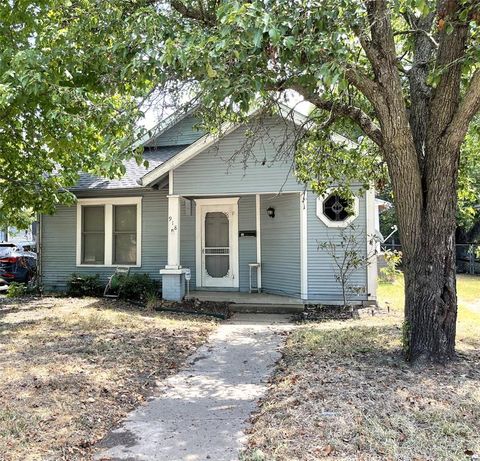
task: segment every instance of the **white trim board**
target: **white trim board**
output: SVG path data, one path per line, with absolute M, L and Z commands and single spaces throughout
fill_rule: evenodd
M 255 197 L 256 197 L 256 257 L 257 261 L 256 261 L 259 265 L 257 268 L 257 285 L 258 291 L 261 291 L 262 285 L 262 268 L 261 263 L 262 259 L 261 252 L 261 195 L 257 193 Z
M 377 297 L 377 280 L 378 276 L 377 257 L 379 257 L 375 254 L 376 248 L 376 242 L 375 237 L 376 233 L 375 228 L 375 217 L 376 211 L 375 194 L 375 190 L 372 184 L 365 194 L 366 196 L 365 202 L 366 210 L 366 226 L 367 248 L 367 255 L 373 255 L 367 267 L 367 299 L 376 301 Z
M 277 189 L 276 191 L 256 192 L 255 191 L 249 192 L 243 192 L 221 193 L 215 193 L 207 194 L 203 193 L 199 194 L 179 194 L 184 198 L 191 200 L 201 199 L 205 198 L 216 197 L 222 198 L 237 197 L 261 195 L 281 196 L 287 194 L 297 194 L 301 192 L 298 190 L 282 190 L 280 193 Z M 302 187 L 302 191 L 305 189 Z
M 76 267 L 116 267 L 120 265 L 128 267 L 141 267 L 142 228 L 142 197 L 116 197 L 112 198 L 86 198 L 77 200 L 76 227 Z M 137 205 L 137 245 L 136 264 L 132 265 L 120 264 L 113 264 L 112 260 L 113 242 L 113 205 Z M 82 252 L 81 249 L 82 236 L 81 238 L 82 228 L 82 206 L 87 206 L 89 205 L 101 205 L 105 207 L 105 221 L 104 264 L 82 264 L 81 259 Z
M 300 200 L 299 199 L 300 213 L 300 250 L 301 264 L 300 269 L 301 291 L 301 297 L 304 301 L 308 299 L 308 191 L 299 194 Z

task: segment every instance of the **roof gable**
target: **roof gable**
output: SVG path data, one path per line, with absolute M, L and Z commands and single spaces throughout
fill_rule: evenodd
M 139 147 L 143 145 L 145 149 L 142 155 L 143 159 L 148 161 L 148 168 L 142 164 L 138 165 L 135 159 L 129 159 L 124 162 L 126 172 L 121 178 L 111 179 L 103 178 L 86 173 L 81 173 L 77 184 L 70 189 L 74 191 L 137 188 L 142 187 L 140 181 L 143 176 L 155 169 L 170 159 L 203 136 L 204 132 L 196 129 L 195 125 L 200 121 L 194 115 L 195 107 L 190 110 L 182 110 L 175 113 L 163 120 L 136 143 L 134 147 Z
M 141 178 L 140 182 L 143 187 L 150 186 L 154 184 L 171 170 L 176 168 L 218 142 L 240 127 L 242 124 L 235 124 L 228 122 L 223 124 L 220 130 L 222 136 L 214 135 L 208 133 L 187 147 L 181 152 L 167 161 L 148 172 Z M 279 116 L 297 125 L 308 129 L 309 119 L 308 117 L 289 107 L 282 103 L 279 103 Z M 260 114 L 261 108 L 257 108 L 248 115 L 252 118 Z
M 205 135 L 205 131 L 197 129 L 196 125 L 201 121 L 193 114 L 185 114 L 185 116 L 180 119 L 174 124 L 149 140 L 149 141 L 144 144 L 145 147 L 159 147 L 183 145 L 189 145 L 196 141 L 200 138 Z

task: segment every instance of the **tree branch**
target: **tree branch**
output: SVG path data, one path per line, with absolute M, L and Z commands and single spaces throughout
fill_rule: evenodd
M 365 73 L 354 67 L 350 66 L 345 71 L 345 76 L 349 83 L 359 90 L 370 102 L 377 111 L 383 106 L 385 109 L 385 101 L 383 96 L 382 89 L 378 83 L 371 79 Z
M 365 112 L 356 106 L 338 103 L 324 98 L 307 90 L 303 87 L 299 85 L 293 85 L 289 87 L 296 91 L 304 97 L 304 99 L 310 102 L 317 107 L 323 110 L 330 112 L 332 116 L 339 116 L 348 118 L 356 123 L 369 138 L 379 146 L 382 147 L 383 143 L 383 138 L 381 130 Z
M 438 44 L 434 37 L 428 32 L 426 30 L 415 28 L 417 29 L 412 29 L 408 30 L 398 31 L 394 33 L 394 36 L 400 35 L 415 34 L 422 34 L 426 36 L 431 43 L 435 48 L 438 48 Z
M 378 66 L 387 64 L 396 66 L 396 55 L 395 42 L 390 17 L 389 9 L 386 0 L 367 0 L 366 5 L 370 25 L 371 37 L 371 42 L 365 41 L 367 48 L 366 53 L 374 53 L 376 57 L 375 63 L 372 62 L 374 69 L 379 70 Z M 367 52 L 368 48 L 371 51 Z
M 473 118 L 480 110 L 480 68 L 477 68 L 472 77 L 468 88 L 463 99 L 454 115 L 447 134 L 452 142 L 460 145 L 464 138 L 468 130 L 469 125 Z
M 425 147 L 427 132 L 427 125 L 429 114 L 429 107 L 431 95 L 431 89 L 427 83 L 430 68 L 429 64 L 432 60 L 434 52 L 436 47 L 430 38 L 430 34 L 435 16 L 434 12 L 417 18 L 413 15 L 408 16 L 408 23 L 417 30 L 425 33 L 422 34 L 416 33 L 414 37 L 413 54 L 413 59 L 411 67 L 407 74 L 409 82 L 411 103 L 410 108 L 410 116 L 409 118 L 419 163 L 423 171 L 425 156 Z
M 211 26 L 215 25 L 215 18 L 210 12 L 206 11 L 202 8 L 196 9 L 187 7 L 182 1 L 178 0 L 171 0 L 170 4 L 177 12 L 185 18 L 199 21 Z
M 440 79 L 438 84 L 433 92 L 432 97 L 430 111 L 430 124 L 432 128 L 429 134 L 430 141 L 433 143 L 442 135 L 452 121 L 454 115 L 458 108 L 460 97 L 462 65 L 462 58 L 464 57 L 469 34 L 468 25 L 463 21 L 459 20 L 458 16 L 461 9 L 460 4 L 458 0 L 439 0 L 438 9 L 438 16 L 441 18 L 447 18 L 453 25 L 453 30 L 449 33 L 444 26 L 439 35 L 439 44 L 435 66 L 441 73 Z

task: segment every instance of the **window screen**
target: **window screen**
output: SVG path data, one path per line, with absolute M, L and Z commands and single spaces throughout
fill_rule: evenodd
M 125 264 L 132 265 L 136 264 L 137 244 L 137 205 L 115 205 L 113 208 L 113 264 Z
M 82 206 L 82 264 L 104 264 L 105 230 L 105 210 L 104 206 Z

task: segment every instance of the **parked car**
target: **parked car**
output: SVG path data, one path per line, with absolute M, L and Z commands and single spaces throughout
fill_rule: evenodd
M 0 278 L 0 293 L 4 292 L 4 291 L 8 290 L 8 285 L 6 281 L 2 278 Z
M 36 277 L 37 263 L 37 255 L 35 252 L 35 242 L 24 241 L 26 242 L 6 242 L 0 243 L 0 279 L 1 279 L 8 283 L 14 282 L 27 283 Z

